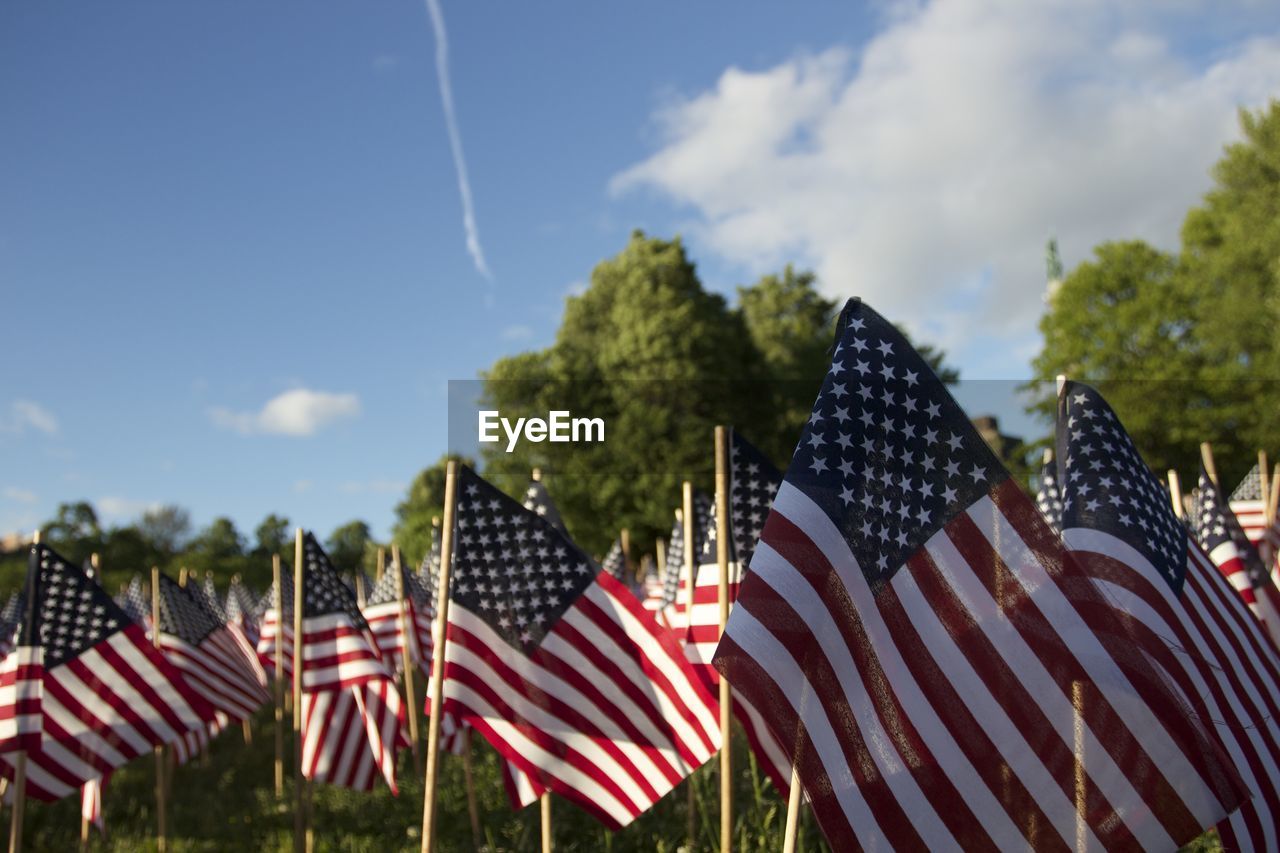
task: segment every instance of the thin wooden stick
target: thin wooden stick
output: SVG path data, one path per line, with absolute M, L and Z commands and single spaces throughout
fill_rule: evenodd
M 551 796 L 550 792 L 545 792 L 540 797 L 541 829 L 541 853 L 552 853 L 553 847 Z
M 1260 496 L 1263 508 L 1263 515 L 1264 525 L 1269 528 L 1272 520 L 1269 514 L 1270 500 L 1270 485 L 1268 477 L 1267 457 L 1265 451 L 1259 450 L 1258 455 L 1258 465 L 1260 485 Z M 1269 571 L 1273 562 L 1273 552 L 1270 535 L 1270 530 L 1266 528 L 1258 544 L 1258 552 L 1264 566 Z
M 1273 524 L 1276 521 L 1278 509 L 1277 504 L 1280 503 L 1280 463 L 1277 463 L 1272 472 L 1271 481 L 1272 486 L 1270 494 L 1270 503 L 1268 509 L 1268 517 Z
M 631 558 L 630 537 L 628 528 L 623 528 L 620 532 L 620 541 L 624 564 L 623 569 L 623 577 L 631 577 L 633 573 L 634 565 Z
M 277 800 L 283 798 L 284 792 L 284 688 L 282 660 L 283 633 L 284 625 L 281 556 L 277 553 L 272 555 L 273 588 L 275 593 L 276 624 L 276 635 L 274 649 L 274 671 L 273 684 L 275 751 L 274 783 Z
M 90 820 L 82 814 L 80 829 L 80 849 L 83 851 L 88 851 L 90 846 L 92 824 Z M 90 554 L 90 565 L 95 579 L 101 584 L 101 573 L 100 556 L 96 551 Z M 99 789 L 99 797 L 101 793 L 101 789 Z
M 379 582 L 382 578 L 384 573 L 385 548 L 379 546 L 376 553 L 375 574 L 375 580 Z
M 729 516 L 729 433 L 724 426 L 716 426 L 715 432 L 716 530 L 716 550 L 718 569 L 719 631 L 723 636 L 729 613 L 729 539 L 731 535 Z M 721 851 L 728 853 L 733 849 L 733 808 L 732 789 L 731 708 L 732 702 L 730 686 L 726 677 L 721 674 L 719 681 L 720 726 L 722 743 L 720 754 Z
M 157 744 L 154 749 L 156 768 L 156 776 L 155 793 L 157 809 L 157 825 L 158 829 L 157 848 L 162 853 L 167 850 L 167 842 L 165 782 L 166 771 L 165 764 L 165 747 Z M 155 648 L 159 649 L 161 617 L 160 612 L 160 575 L 158 567 L 152 566 L 151 600 L 152 606 L 152 637 Z
M 484 838 L 481 828 L 480 813 L 474 785 L 472 761 L 472 738 L 473 730 L 468 726 L 463 733 L 463 764 L 465 788 L 474 849 L 478 851 L 483 847 Z
M 687 643 L 690 636 L 690 620 L 694 589 L 693 585 L 695 564 L 693 551 L 695 538 L 694 523 L 695 518 L 693 488 L 692 483 L 686 480 L 682 484 L 682 510 L 681 514 L 683 545 L 683 568 L 685 575 L 686 601 L 684 616 L 684 627 Z M 689 849 L 694 849 L 696 826 L 696 795 L 692 775 L 696 768 L 685 780 L 687 796 L 687 818 L 686 835 Z M 674 567 L 678 572 L 681 567 Z
M 404 588 L 404 574 L 401 566 L 399 545 L 392 544 L 392 569 L 395 573 L 397 594 L 399 603 L 399 627 L 404 644 L 403 662 L 405 692 L 409 724 L 411 745 L 415 774 L 421 767 L 418 716 L 413 670 L 419 659 L 417 640 L 416 624 L 410 624 L 409 611 Z
M 1185 514 L 1183 500 L 1183 495 L 1178 474 L 1176 470 L 1170 469 L 1167 473 L 1171 501 L 1176 518 L 1182 519 Z
M 790 784 L 783 844 L 783 853 L 794 853 L 796 847 L 802 790 L 796 765 L 793 765 Z
M 1218 477 L 1210 443 L 1208 442 L 1202 442 L 1200 446 L 1202 461 L 1206 472 L 1210 480 L 1215 486 L 1219 486 Z
M 660 537 L 655 541 L 655 559 L 656 567 L 659 577 L 665 577 L 666 567 L 666 540 Z
M 307 823 L 305 809 L 305 781 L 302 762 L 303 750 L 302 725 L 303 648 L 304 577 L 305 571 L 303 530 L 297 527 L 295 538 L 293 622 L 293 672 L 292 687 L 295 783 L 294 800 L 294 832 L 293 845 L 295 853 L 306 853 Z
M 445 650 L 449 602 L 449 582 L 453 542 L 458 464 L 456 460 L 449 460 L 446 467 L 445 501 L 438 583 L 438 597 L 433 635 L 434 642 L 431 679 L 429 689 L 431 708 L 428 728 L 421 851 L 433 853 L 436 810 L 435 802 L 439 757 L 440 723 L 442 715 Z

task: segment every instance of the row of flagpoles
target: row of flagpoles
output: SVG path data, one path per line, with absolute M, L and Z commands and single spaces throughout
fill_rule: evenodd
M 1169 847 L 1215 825 L 1229 843 L 1268 849 L 1280 845 L 1280 597 L 1276 587 L 1276 484 L 1260 458 L 1257 494 L 1226 500 L 1207 444 L 1195 501 L 1185 506 L 1177 478 L 1154 479 L 1101 394 L 1063 379 L 1054 457 L 1047 459 L 1036 510 L 906 340 L 872 310 L 852 301 L 843 314 L 831 368 L 785 475 L 732 429 L 715 428 L 715 501 L 685 483 L 669 550 L 658 548 L 660 576 L 630 587 L 630 542 L 625 530 L 601 566 L 571 541 L 536 471 L 524 505 L 462 465 L 448 462 L 438 558 L 408 573 L 395 546 L 375 585 L 358 571 L 348 589 L 313 536 L 297 530 L 291 578 L 273 558 L 273 586 L 259 620 L 234 582 L 223 613 L 212 593 L 152 571 L 148 603 L 139 580 L 113 602 L 91 576 L 36 540 L 12 646 L 0 670 L 0 768 L 11 781 L 10 850 L 21 849 L 24 801 L 81 792 L 90 821 L 109 772 L 150 749 L 155 755 L 158 846 L 165 850 L 168 748 L 184 761 L 274 695 L 277 797 L 284 797 L 284 714 L 292 709 L 294 849 L 311 849 L 314 782 L 369 791 L 381 777 L 394 793 L 397 752 L 408 747 L 425 777 L 421 849 L 434 850 L 439 774 L 444 751 L 462 753 L 472 830 L 479 845 L 481 823 L 470 781 L 470 736 L 479 731 L 498 752 L 512 805 L 540 804 L 543 850 L 551 850 L 551 793 L 584 807 L 611 828 L 623 827 L 718 753 L 720 849 L 733 847 L 732 720 L 788 804 L 781 849 L 793 851 L 803 794 L 832 846 L 921 846 Z M 426 753 L 421 757 L 414 669 L 428 669 Z M 1231 509 L 1260 504 L 1247 533 Z

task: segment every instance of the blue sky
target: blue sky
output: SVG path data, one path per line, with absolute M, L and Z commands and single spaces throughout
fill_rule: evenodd
M 468 253 L 427 8 L 419 2 L 136 4 L 10 3 L 0 14 L 0 277 L 8 357 L 0 361 L 0 532 L 34 526 L 64 500 L 90 498 L 114 524 L 157 502 L 187 505 L 200 525 L 227 513 L 247 532 L 272 510 L 325 533 L 350 518 L 365 518 L 383 536 L 408 480 L 446 449 L 446 380 L 470 378 L 499 356 L 550 342 L 566 296 L 638 226 L 658 235 L 685 234 L 707 286 L 726 291 L 790 260 L 817 269 L 832 296 L 859 294 L 949 349 L 967 376 L 1019 379 L 1035 346 L 1044 238 L 1057 233 L 1070 265 L 1104 237 L 1141 236 L 1172 248 L 1181 214 L 1207 185 L 1206 170 L 1233 132 L 1235 108 L 1280 91 L 1280 12 L 1248 2 L 1226 14 L 1189 1 L 1173 13 L 1140 16 L 1109 4 L 1033 4 L 1005 13 L 991 0 L 904 3 L 569 4 L 444 3 L 452 88 L 488 278 Z

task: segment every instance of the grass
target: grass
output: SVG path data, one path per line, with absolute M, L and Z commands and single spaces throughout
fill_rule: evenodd
M 292 850 L 292 774 L 287 770 L 292 741 L 286 731 L 286 784 L 283 798 L 277 799 L 273 789 L 274 733 L 270 708 L 262 710 L 252 722 L 253 743 L 246 746 L 239 728 L 232 728 L 216 739 L 205 756 L 172 771 L 167 810 L 169 851 Z M 322 785 L 314 786 L 313 819 L 316 851 L 417 851 L 420 847 L 423 788 L 408 751 L 402 754 L 398 777 L 399 797 L 382 787 L 371 793 L 357 793 Z M 561 798 L 552 801 L 555 850 L 666 853 L 687 850 L 688 783 L 684 783 L 626 829 L 610 834 L 592 817 Z M 98 851 L 155 851 L 155 761 L 146 756 L 115 772 L 102 794 L 107 836 L 99 839 L 95 829 L 91 849 Z M 473 744 L 473 769 L 485 847 L 493 853 L 538 850 L 541 819 L 537 805 L 514 813 L 507 804 L 496 753 L 477 737 Z M 752 762 L 743 737 L 735 736 L 735 840 L 739 851 L 779 850 L 786 807 Z M 441 757 L 437 833 L 439 851 L 474 851 L 461 757 L 446 754 Z M 52 804 L 29 801 L 25 813 L 25 843 L 28 850 L 74 850 L 79 840 L 79 800 L 74 796 Z M 719 845 L 718 765 L 714 759 L 693 775 L 695 850 L 716 850 Z M 799 851 L 827 850 L 807 812 L 800 826 Z

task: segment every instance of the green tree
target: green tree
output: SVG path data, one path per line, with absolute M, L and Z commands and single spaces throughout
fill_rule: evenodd
M 191 530 L 190 514 L 184 509 L 175 505 L 167 505 L 148 510 L 141 516 L 136 525 L 139 531 L 161 552 L 170 555 L 177 554 L 185 544 Z
M 289 518 L 272 513 L 266 516 L 255 530 L 255 555 L 268 557 L 273 554 L 279 553 L 283 556 L 291 542 Z
M 351 571 L 365 564 L 366 553 L 372 543 L 370 529 L 365 521 L 353 520 L 339 527 L 332 532 L 325 544 L 326 551 L 335 567 L 340 571 Z
M 1182 251 L 1175 257 L 1137 241 L 1107 243 L 1095 248 L 1094 258 L 1074 268 L 1054 294 L 1042 322 L 1043 348 L 1033 362 L 1039 399 L 1035 407 L 1047 415 L 1053 412 L 1052 378 L 1061 373 L 1100 385 L 1154 469 L 1175 468 L 1192 475 L 1198 466 L 1198 443 L 1212 441 L 1220 477 L 1229 486 L 1253 464 L 1257 448 L 1276 450 L 1280 437 L 1273 413 L 1280 369 L 1280 344 L 1274 332 L 1280 319 L 1280 102 L 1272 101 L 1264 111 L 1241 113 L 1242 141 L 1228 145 L 1212 172 L 1215 183 L 1199 205 L 1188 212 L 1182 228 Z
M 82 560 L 88 557 L 91 552 L 100 550 L 103 534 L 96 511 L 92 505 L 86 501 L 59 504 L 55 518 L 42 524 L 42 530 L 45 540 L 69 559 Z
M 432 521 L 442 515 L 444 503 L 446 465 L 449 457 L 444 455 L 436 463 L 420 472 L 414 479 L 405 498 L 395 507 L 396 519 L 392 529 L 393 540 L 401 549 L 404 559 L 415 565 L 423 559 L 430 549 L 432 540 Z M 475 461 L 466 457 L 459 459 L 462 463 L 474 468 Z
M 228 561 L 243 556 L 245 541 L 230 518 L 218 517 L 193 539 L 188 546 L 188 551 L 203 555 L 212 561 Z

